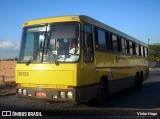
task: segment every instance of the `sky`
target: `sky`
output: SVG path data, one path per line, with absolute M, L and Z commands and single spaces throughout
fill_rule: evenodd
M 146 43 L 148 43 L 148 38 L 150 44 L 156 43 L 160 43 L 160 0 L 0 0 L 0 59 L 14 58 L 18 57 L 22 31 L 22 27 L 24 23 L 29 20 L 55 16 L 68 15 L 86 15 L 106 24 L 121 31 Z

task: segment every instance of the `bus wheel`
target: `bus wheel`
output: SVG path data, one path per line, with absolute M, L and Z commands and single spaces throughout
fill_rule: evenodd
M 105 103 L 106 99 L 107 89 L 106 84 L 104 80 L 101 80 L 99 84 L 97 96 L 95 100 L 96 107 L 97 106 L 103 106 Z
M 142 77 L 144 77 L 138 74 L 140 73 L 137 73 L 135 77 L 135 87 L 134 85 L 135 89 L 140 89 L 142 86 Z
M 144 79 L 143 72 L 141 72 L 139 82 L 139 86 L 141 89 L 142 85 Z

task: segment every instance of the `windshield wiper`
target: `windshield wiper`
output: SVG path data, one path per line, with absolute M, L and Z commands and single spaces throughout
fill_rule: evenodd
M 33 61 L 33 57 L 32 57 L 27 61 L 26 65 L 28 65 Z
M 29 65 L 33 60 L 37 59 L 38 54 L 39 56 L 40 50 L 41 49 L 34 49 L 34 53 L 32 57 L 31 55 L 31 58 L 27 61 L 26 65 Z
M 56 65 L 57 65 L 58 67 L 59 63 L 56 59 L 54 55 L 50 49 L 48 48 L 47 50 L 49 51 L 50 55 L 48 54 L 50 57 L 51 55 L 51 57 L 55 64 Z

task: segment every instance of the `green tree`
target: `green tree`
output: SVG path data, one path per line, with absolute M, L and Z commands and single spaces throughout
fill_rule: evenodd
M 13 59 L 17 61 L 19 59 L 16 57 Z
M 150 44 L 149 47 L 149 60 L 152 61 L 158 61 L 159 63 L 160 59 L 160 43 L 156 43 L 154 44 Z

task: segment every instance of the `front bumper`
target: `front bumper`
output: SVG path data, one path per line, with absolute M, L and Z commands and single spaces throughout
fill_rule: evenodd
M 97 96 L 97 92 L 96 94 L 98 87 L 98 85 L 94 85 L 90 86 L 86 86 L 78 88 L 70 89 L 60 89 L 44 88 L 22 87 L 18 86 L 17 89 L 17 95 L 20 97 L 35 99 L 47 100 L 51 101 L 55 101 L 70 102 L 76 103 L 87 102 L 96 97 Z

